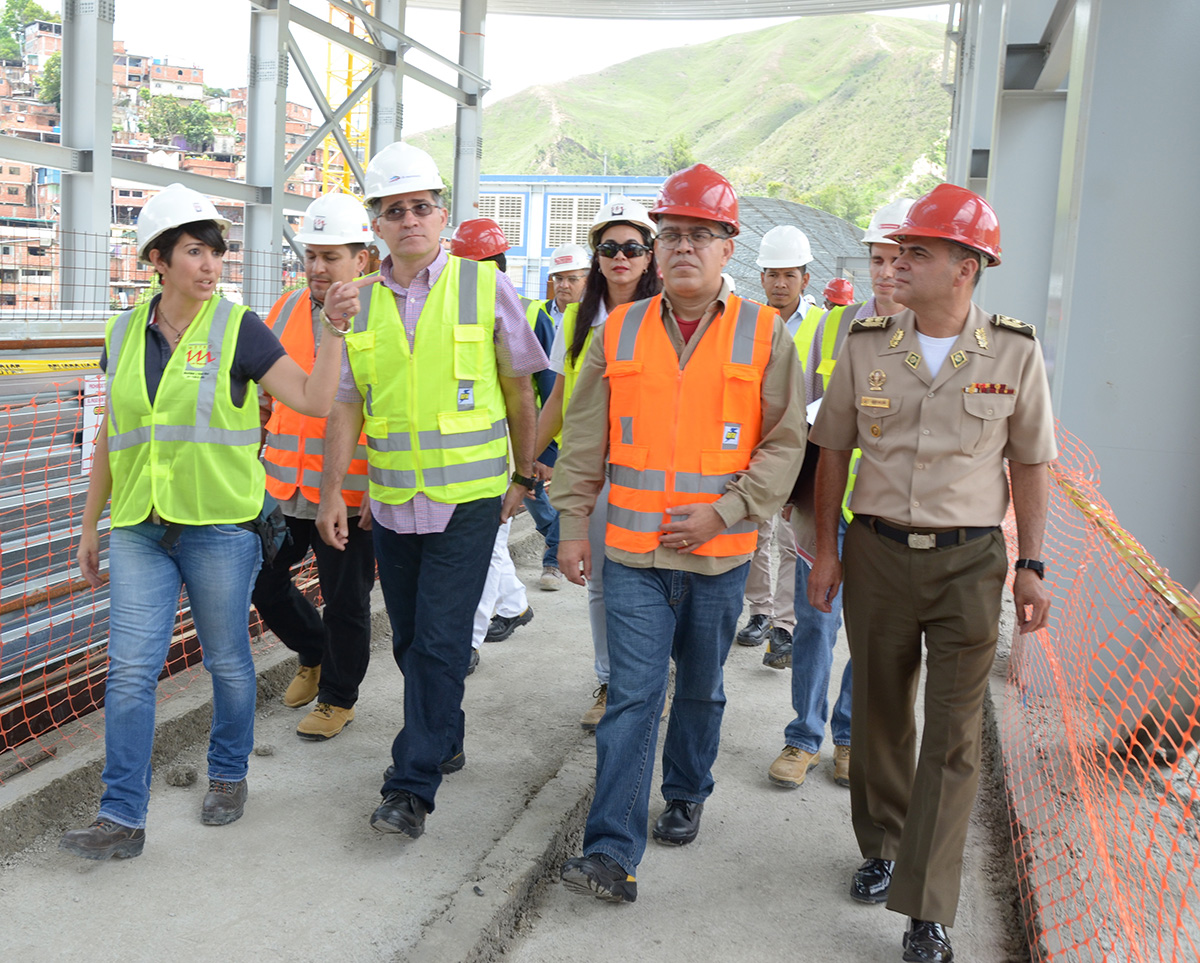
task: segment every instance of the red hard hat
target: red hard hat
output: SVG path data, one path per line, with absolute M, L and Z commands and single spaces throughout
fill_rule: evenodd
M 905 237 L 933 237 L 952 241 L 979 252 L 988 258 L 990 267 L 1000 264 L 1000 228 L 995 212 L 984 198 L 965 188 L 944 182 L 915 202 L 900 227 L 886 236 L 890 239 L 902 243 Z
M 853 286 L 851 281 L 843 278 L 833 278 L 824 289 L 824 298 L 838 305 L 849 305 L 853 300 Z
M 478 218 L 462 222 L 456 229 L 451 239 L 450 254 L 462 258 L 478 261 L 494 255 L 506 252 L 510 246 L 502 229 L 495 221 L 489 218 Z
M 695 164 L 668 177 L 660 189 L 654 206 L 649 216 L 657 222 L 664 215 L 671 214 L 712 220 L 728 225 L 732 230 L 732 236 L 739 232 L 737 196 L 730 182 L 724 177 L 704 164 Z

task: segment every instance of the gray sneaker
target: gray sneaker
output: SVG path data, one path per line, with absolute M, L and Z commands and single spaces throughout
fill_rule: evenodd
M 237 820 L 243 815 L 245 803 L 248 797 L 248 788 L 246 779 L 235 782 L 210 779 L 208 790 L 202 803 L 201 822 L 205 825 L 225 825 Z

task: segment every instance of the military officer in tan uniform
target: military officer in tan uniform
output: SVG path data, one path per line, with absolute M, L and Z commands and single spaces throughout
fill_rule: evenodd
M 852 323 L 810 438 L 822 448 L 817 477 L 818 552 L 808 588 L 810 603 L 825 612 L 844 575 L 844 612 L 854 667 L 850 774 L 853 826 L 865 861 L 852 878 L 851 896 L 912 917 L 903 938 L 904 961 L 948 963 L 954 956 L 946 930 L 955 920 L 968 819 L 978 784 L 982 700 L 994 656 L 1007 563 L 1002 524 L 1011 486 L 1018 533 L 1014 595 L 1022 634 L 1044 627 L 1050 605 L 1039 558 L 1048 494 L 1048 465 L 1057 455 L 1043 356 L 1031 325 L 984 313 L 971 299 L 981 270 L 999 263 L 999 226 L 988 202 L 965 189 L 944 183 L 916 202 L 900 228 L 888 236 L 899 244 L 894 298 L 906 311 Z M 838 518 L 851 450 L 862 449 L 853 499 L 855 519 L 846 533 L 842 563 L 837 554 Z M 927 655 L 925 719 L 918 758 L 913 709 L 925 637 Z

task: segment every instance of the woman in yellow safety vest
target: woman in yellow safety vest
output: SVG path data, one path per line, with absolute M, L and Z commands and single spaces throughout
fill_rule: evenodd
M 589 231 L 589 242 L 595 252 L 581 301 L 566 308 L 550 354 L 550 368 L 559 376 L 539 418 L 537 451 L 541 451 L 561 432 L 564 415 L 594 333 L 611 311 L 622 304 L 654 297 L 662 286 L 652 248 L 655 228 L 644 206 L 617 194 L 599 211 Z M 593 732 L 606 707 L 609 666 L 601 565 L 594 565 L 588 585 L 589 609 L 598 686 L 593 695 L 596 701 L 581 718 L 581 727 Z M 608 488 L 607 482 L 598 497 L 588 526 L 593 559 L 603 559 Z M 537 476 L 549 480 L 553 469 L 535 463 Z
M 102 586 L 98 524 L 110 495 L 108 669 L 105 693 L 105 788 L 96 822 L 63 835 L 60 847 L 88 859 L 127 858 L 141 854 L 149 799 L 157 685 L 169 648 L 184 584 L 205 666 L 213 679 L 213 718 L 208 753 L 208 791 L 202 803 L 201 823 L 220 826 L 241 817 L 247 793 L 247 763 L 253 740 L 256 680 L 248 636 L 250 592 L 262 559 L 262 544 L 252 525 L 263 509 L 266 475 L 258 456 L 260 424 L 256 382 L 293 409 L 315 416 L 328 414 L 343 356 L 340 335 L 323 339 L 312 373 L 306 376 L 257 315 L 217 294 L 230 222 L 201 194 L 174 183 L 146 203 L 137 224 L 139 258 L 151 262 L 162 284 L 160 294 L 108 321 L 101 364 L 107 375 L 106 414 L 97 439 L 77 555 L 83 576 L 95 589 Z

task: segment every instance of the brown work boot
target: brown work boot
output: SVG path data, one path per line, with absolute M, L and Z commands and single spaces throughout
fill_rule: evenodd
M 339 707 L 319 701 L 315 708 L 307 714 L 297 727 L 296 732 L 303 739 L 314 741 L 327 740 L 339 734 L 355 717 L 354 707 L 348 708 Z
M 202 803 L 201 822 L 205 825 L 225 825 L 237 820 L 243 815 L 245 803 L 248 797 L 248 787 L 245 779 L 235 782 L 210 779 L 207 793 Z
M 594 692 L 595 704 L 585 712 L 580 721 L 580 725 L 585 731 L 594 732 L 606 709 L 607 699 L 607 684 L 601 684 Z
M 797 747 L 785 746 L 779 757 L 769 766 L 768 777 L 771 782 L 782 787 L 793 789 L 798 788 L 804 783 L 807 773 L 819 763 L 820 754 L 807 752 Z
M 320 678 L 320 666 L 306 666 L 300 665 L 282 698 L 283 704 L 288 707 L 303 707 L 317 697 Z
M 850 763 L 850 746 L 840 745 L 834 745 L 834 781 L 838 785 L 849 789 L 850 783 L 849 769 Z
M 145 830 L 128 827 L 100 817 L 87 828 L 68 831 L 60 839 L 59 848 L 86 859 L 96 860 L 132 858 L 142 854 L 145 840 Z

